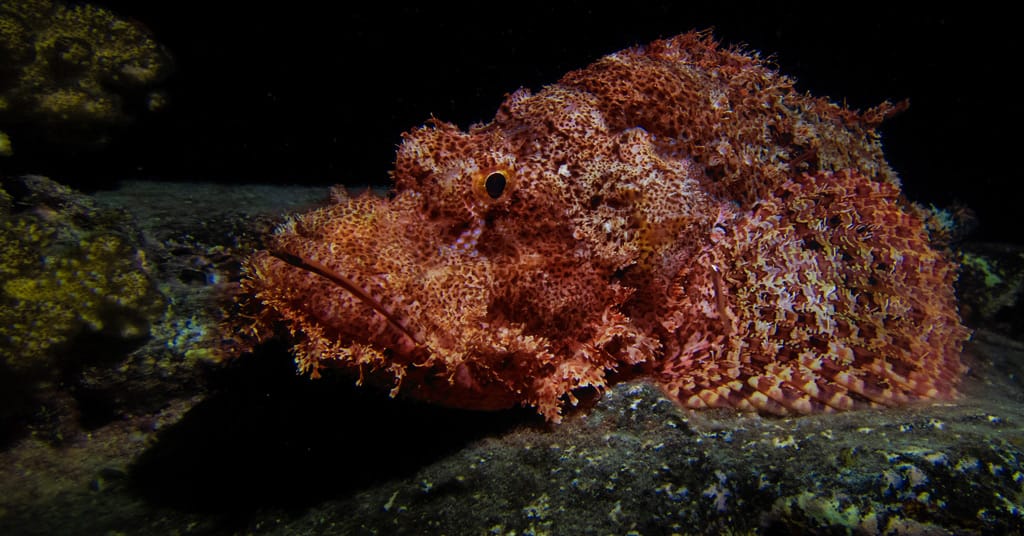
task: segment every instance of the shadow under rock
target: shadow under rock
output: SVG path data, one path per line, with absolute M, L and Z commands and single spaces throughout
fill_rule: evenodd
M 296 374 L 293 361 L 283 347 L 267 347 L 233 365 L 214 381 L 213 394 L 193 408 L 183 419 L 159 434 L 157 443 L 138 458 L 131 468 L 133 487 L 147 499 L 158 504 L 199 512 L 238 512 L 264 507 L 299 508 L 348 494 L 379 481 L 405 476 L 477 439 L 498 433 L 523 422 L 541 422 L 532 411 L 475 412 L 446 409 L 409 400 L 393 399 L 377 389 L 356 387 L 351 376 L 330 373 L 316 381 Z

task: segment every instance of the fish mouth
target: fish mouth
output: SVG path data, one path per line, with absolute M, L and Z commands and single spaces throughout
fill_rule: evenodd
M 398 315 L 350 279 L 314 260 L 306 259 L 284 251 L 267 251 L 271 256 L 297 268 L 311 272 L 324 278 L 343 289 L 382 316 L 388 323 L 414 343 L 416 347 L 425 347 L 423 338 L 407 326 Z

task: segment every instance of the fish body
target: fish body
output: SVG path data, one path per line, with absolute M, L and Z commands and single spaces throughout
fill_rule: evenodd
M 342 367 L 405 394 L 455 407 L 491 410 L 525 404 L 555 422 L 580 388 L 603 389 L 618 376 L 646 375 L 686 408 L 727 407 L 777 414 L 821 412 L 953 397 L 965 369 L 958 356 L 969 332 L 960 324 L 952 284 L 957 266 L 933 245 L 918 210 L 902 199 L 896 175 L 885 161 L 874 127 L 900 106 L 886 104 L 859 113 L 793 90 L 793 83 L 752 54 L 719 46 L 707 33 L 693 32 L 607 56 L 534 93 L 523 88 L 507 96 L 491 122 L 464 130 L 436 119 L 405 134 L 396 154 L 393 191 L 386 198 L 336 189 L 330 205 L 291 218 L 247 264 L 242 284 L 255 341 L 286 327 L 300 370 L 317 376 L 324 367 Z

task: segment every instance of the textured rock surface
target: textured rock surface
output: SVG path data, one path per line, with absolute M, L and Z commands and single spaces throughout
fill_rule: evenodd
M 1012 337 L 1024 333 L 1024 308 L 1020 307 L 1024 286 L 1024 247 L 1010 244 L 970 243 L 963 245 L 959 253 L 961 269 L 957 284 L 961 311 L 966 320 Z
M 821 533 L 825 532 L 958 534 L 1002 532 L 1017 533 L 1024 525 L 1020 496 L 1024 487 L 1024 430 L 1018 413 L 1023 392 L 1017 385 L 999 384 L 999 396 L 940 405 L 792 419 L 766 419 L 723 412 L 684 413 L 647 384 L 616 386 L 590 415 L 567 421 L 563 430 L 522 429 L 475 444 L 405 480 L 383 486 L 345 502 L 317 507 L 298 524 L 310 531 L 337 530 L 355 533 L 416 533 L 422 526 L 438 532 L 497 533 L 639 533 L 746 533 L 761 530 Z M 974 345 L 988 359 L 1011 360 L 1020 379 L 1021 346 L 986 343 Z
M 571 414 L 561 426 L 549 427 L 522 413 L 450 413 L 390 399 L 343 392 L 329 377 L 319 383 L 292 376 L 290 388 L 261 373 L 201 401 L 182 417 L 183 407 L 170 407 L 162 415 L 112 424 L 58 452 L 26 444 L 2 454 L 5 489 L 0 528 L 11 534 L 29 531 L 72 533 L 177 531 L 181 533 L 241 532 L 260 534 L 421 534 L 425 531 L 453 534 L 708 534 L 778 531 L 785 533 L 985 534 L 1020 532 L 1024 429 L 1019 416 L 1023 345 L 997 337 L 971 344 L 978 374 L 998 380 L 969 379 L 968 399 L 949 404 L 779 419 L 723 411 L 684 411 L 647 383 L 623 383 L 611 389 L 591 411 Z M 287 356 L 279 355 L 273 373 L 288 368 Z
M 163 106 L 165 96 L 152 88 L 171 72 L 172 59 L 139 22 L 120 18 L 106 9 L 83 3 L 65 3 L 59 0 L 18 0 L 0 4 L 0 96 L 0 126 L 14 141 L 0 131 L 0 156 L 17 151 L 13 145 L 39 145 L 41 141 L 52 151 L 55 143 L 69 148 L 98 147 L 107 142 L 110 128 L 129 123 L 141 112 L 155 110 Z
M 107 405 L 92 396 L 86 379 L 93 371 L 115 376 L 126 355 L 145 344 L 153 329 L 163 321 L 168 308 L 164 295 L 160 293 L 130 215 L 123 208 L 100 208 L 93 199 L 39 175 L 0 179 L 0 391 L 3 400 L 0 413 L 0 436 L 4 440 L 23 431 L 26 424 L 38 426 L 59 442 L 64 425 L 78 418 L 91 423 L 110 417 Z
M 83 426 L 88 429 L 132 414 L 158 411 L 173 399 L 195 395 L 205 386 L 204 369 L 220 367 L 212 361 L 213 350 L 221 344 L 217 326 L 225 303 L 231 301 L 227 284 L 238 277 L 239 257 L 256 247 L 262 234 L 273 228 L 280 206 L 307 207 L 324 197 L 322 190 L 297 188 L 285 192 L 269 186 L 246 189 L 161 183 L 129 183 L 116 190 L 87 196 L 40 176 L 4 178 L 0 195 L 0 381 L 2 397 L 0 436 L 4 442 L 30 433 L 57 443 L 73 439 Z

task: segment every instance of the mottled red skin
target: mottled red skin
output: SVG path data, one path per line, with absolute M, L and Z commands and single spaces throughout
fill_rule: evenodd
M 955 266 L 931 246 L 924 224 L 902 200 L 895 176 L 883 158 L 873 127 L 895 108 L 887 104 L 860 114 L 794 91 L 790 82 L 753 56 L 719 47 L 706 33 L 691 33 L 611 55 L 534 94 L 522 89 L 508 96 L 492 122 L 463 131 L 439 120 L 405 134 L 397 155 L 392 198 L 350 197 L 340 190 L 331 205 L 296 217 L 275 234 L 268 249 L 249 258 L 243 288 L 254 311 L 250 328 L 259 340 L 283 325 L 294 339 L 299 368 L 315 375 L 325 366 L 349 368 L 410 395 L 456 407 L 490 409 L 529 404 L 554 421 L 579 387 L 605 388 L 614 370 L 647 375 L 686 407 L 727 407 L 781 414 L 828 411 L 953 396 L 964 369 L 958 357 L 968 331 L 960 324 L 952 288 Z

